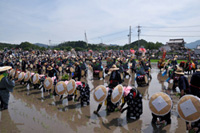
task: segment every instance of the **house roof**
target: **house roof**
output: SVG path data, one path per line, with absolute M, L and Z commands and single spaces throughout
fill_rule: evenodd
M 200 54 L 200 49 L 194 49 L 194 53 L 196 54 Z
M 177 43 L 184 43 L 184 39 L 169 39 L 169 41 L 167 43 L 167 44 L 174 43 L 172 44 Z

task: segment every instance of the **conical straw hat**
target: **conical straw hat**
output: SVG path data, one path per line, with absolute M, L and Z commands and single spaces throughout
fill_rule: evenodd
M 52 89 L 53 85 L 53 80 L 49 77 L 45 79 L 44 84 L 44 88 L 47 90 Z
M 57 83 L 55 88 L 55 92 L 59 95 L 63 95 L 66 91 L 67 90 L 67 86 L 65 82 L 63 81 L 61 81 Z
M 95 101 L 99 103 L 101 103 L 105 101 L 107 97 L 108 93 L 108 92 L 105 86 L 101 85 L 100 85 L 96 87 L 93 94 L 94 98 Z
M 9 76 L 14 77 L 15 73 L 15 71 L 16 70 L 12 69 L 9 74 Z
M 35 74 L 33 77 L 33 84 L 37 84 L 39 80 L 39 74 Z
M 18 76 L 20 72 L 21 71 L 16 71 L 15 74 L 15 78 L 18 78 Z
M 123 86 L 121 85 L 117 85 L 114 89 L 111 96 L 111 102 L 115 104 L 116 103 L 121 100 L 121 99 L 123 95 L 124 89 L 123 91 Z
M 18 76 L 18 80 L 20 81 L 24 79 L 24 72 L 21 72 Z
M 75 80 L 71 79 L 67 84 L 67 90 L 66 90 L 69 95 L 73 94 L 76 88 L 76 84 Z
M 160 116 L 161 116 L 165 115 L 171 111 L 172 105 L 172 101 L 170 97 L 165 93 L 161 92 L 157 93 L 154 93 L 156 94 L 152 95 L 149 101 L 149 107 L 153 114 Z
M 31 77 L 31 73 L 29 71 L 27 72 L 26 73 L 24 79 L 24 81 L 28 81 Z
M 7 66 L 2 66 L 4 67 L 0 67 L 0 72 L 6 71 L 12 68 L 13 67 Z
M 62 67 L 61 66 L 57 69 L 61 72 L 62 71 Z
M 75 71 L 73 67 L 70 67 L 70 72 L 75 72 Z
M 187 95 L 183 96 L 178 102 L 177 109 L 177 111 L 180 117 L 184 120 L 188 122 L 194 122 L 200 119 L 200 99 L 198 97 L 191 95 Z

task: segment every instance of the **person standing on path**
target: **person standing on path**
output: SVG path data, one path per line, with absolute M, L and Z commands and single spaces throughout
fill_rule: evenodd
M 7 66 L 3 66 L 5 67 L 0 67 L 0 103 L 1 101 L 0 110 L 2 111 L 8 109 L 9 98 L 10 96 L 10 92 L 13 92 L 13 89 L 15 85 L 15 81 L 14 80 L 10 80 L 7 75 L 8 75 L 7 70 L 11 69 L 13 67 Z

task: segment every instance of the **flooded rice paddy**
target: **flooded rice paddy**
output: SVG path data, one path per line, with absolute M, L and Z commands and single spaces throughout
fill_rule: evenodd
M 0 132 L 16 133 L 20 132 L 25 133 L 39 133 L 44 132 L 42 133 L 66 132 L 70 133 L 77 132 L 85 133 L 94 132 L 141 132 L 149 133 L 158 132 L 186 132 L 185 123 L 182 119 L 178 117 L 176 110 L 176 105 L 179 97 L 172 93 L 171 90 L 172 84 L 168 84 L 167 82 L 163 82 L 167 79 L 167 76 L 163 77 L 154 64 L 151 71 L 152 79 L 150 82 L 149 86 L 141 87 L 136 86 L 143 96 L 143 113 L 139 120 L 130 122 L 126 120 L 126 111 L 122 114 L 119 112 L 115 112 L 108 114 L 105 109 L 107 107 L 103 106 L 99 112 L 99 115 L 96 115 L 92 112 L 97 109 L 98 104 L 94 101 L 93 96 L 93 89 L 99 85 L 103 85 L 107 86 L 109 77 L 107 77 L 103 80 L 92 79 L 92 74 L 89 70 L 87 79 L 83 78 L 81 80 L 88 83 L 90 87 L 91 91 L 90 101 L 90 105 L 82 107 L 79 102 L 69 101 L 65 100 L 61 101 L 59 100 L 59 96 L 53 97 L 49 96 L 48 91 L 42 94 L 40 90 L 35 90 L 31 88 L 27 96 L 27 91 L 26 87 L 17 83 L 13 93 L 10 94 L 9 108 L 8 110 L 0 112 Z M 173 101 L 173 107 L 171 115 L 172 123 L 162 128 L 152 127 L 151 122 L 152 117 L 151 112 L 148 106 L 148 102 L 150 98 L 150 96 L 157 92 L 161 92 L 165 92 L 170 94 Z M 125 79 L 124 86 L 130 85 L 134 87 L 134 77 L 129 79 Z M 40 98 L 43 96 L 45 98 Z

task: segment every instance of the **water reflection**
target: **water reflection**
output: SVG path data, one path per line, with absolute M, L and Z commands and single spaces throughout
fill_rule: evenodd
M 157 92 L 164 91 L 171 87 L 165 81 L 167 77 L 163 77 L 159 71 L 156 67 L 156 65 L 152 65 L 153 67 L 151 74 L 153 78 L 149 84 L 149 86 L 141 87 L 136 87 L 143 95 L 143 113 L 138 121 L 127 121 L 126 116 L 126 111 L 122 114 L 119 112 L 114 112 L 108 115 L 105 110 L 106 106 L 102 106 L 98 116 L 92 113 L 96 109 L 98 105 L 93 98 L 93 91 L 91 92 L 90 97 L 90 101 L 91 101 L 89 106 L 81 107 L 79 102 L 68 101 L 67 99 L 60 101 L 58 96 L 50 98 L 47 92 L 43 94 L 45 100 L 41 103 L 41 91 L 39 90 L 30 89 L 30 95 L 26 96 L 27 89 L 18 84 L 15 89 L 9 105 L 9 113 L 7 113 L 8 116 L 10 112 L 10 117 L 3 118 L 11 123 L 13 128 L 7 129 L 8 132 L 15 130 L 21 132 L 55 132 L 59 131 L 76 132 L 137 132 L 155 132 L 160 131 L 165 132 L 177 132 L 181 131 L 185 132 L 185 128 L 180 128 L 185 126 L 185 122 L 179 118 L 177 118 L 176 108 L 176 104 L 178 99 L 175 95 L 170 95 L 173 100 L 174 106 L 172 110 L 172 124 L 165 127 L 161 129 L 154 128 L 151 124 L 151 112 L 148 106 L 150 96 Z M 105 79 L 101 80 L 91 80 L 92 73 L 89 70 L 87 79 L 83 78 L 80 80 L 89 84 L 91 90 L 92 90 L 101 84 L 107 86 L 108 84 L 109 77 L 105 77 Z M 125 79 L 124 85 L 134 85 L 134 80 L 133 76 L 131 80 Z M 10 124 L 2 122 L 5 126 Z M 56 103 L 54 106 L 50 103 Z M 16 125 L 15 123 L 20 123 L 20 125 Z
M 5 111 L 0 112 L 0 117 L 1 115 L 0 120 L 0 132 L 3 132 L 1 133 L 6 132 L 13 132 L 17 133 L 21 131 L 17 128 L 17 126 L 22 125 L 24 124 L 20 123 L 16 123 L 11 119 L 10 112 L 9 110 L 5 110 Z

